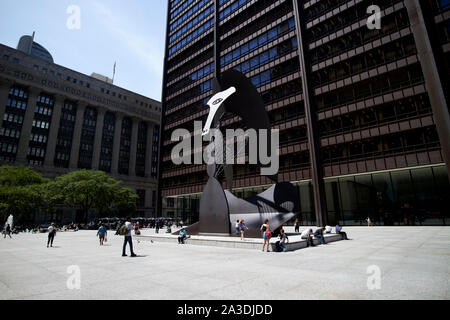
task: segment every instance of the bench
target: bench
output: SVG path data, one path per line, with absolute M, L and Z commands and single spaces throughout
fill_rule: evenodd
M 296 235 L 292 236 L 291 234 L 290 238 L 288 235 L 290 241 L 289 243 L 285 243 L 286 252 L 289 251 L 294 251 L 308 247 L 308 241 L 300 238 L 300 235 Z M 342 235 L 336 234 L 324 234 L 325 242 L 326 244 L 330 243 L 343 240 L 342 239 Z M 279 240 L 274 239 L 273 242 L 271 240 L 271 247 L 272 251 L 275 251 L 276 246 L 276 242 Z M 321 244 L 320 239 L 313 237 L 313 244 L 315 245 L 319 245 Z

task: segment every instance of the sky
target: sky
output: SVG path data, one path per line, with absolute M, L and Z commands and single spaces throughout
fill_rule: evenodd
M 88 75 L 95 72 L 112 78 L 114 63 L 117 62 L 116 72 L 114 84 L 118 86 L 154 99 L 160 101 L 161 95 L 165 39 L 167 6 L 167 0 L 5 0 L 0 0 L 0 43 L 15 48 L 22 35 L 30 35 L 36 31 L 35 41 L 45 47 L 52 55 L 56 64 Z M 69 28 L 68 24 L 76 27 L 76 11 L 67 11 L 72 6 L 77 6 L 80 12 L 79 29 Z

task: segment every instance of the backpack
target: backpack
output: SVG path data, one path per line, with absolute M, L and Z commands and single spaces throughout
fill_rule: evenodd
M 120 235 L 124 236 L 128 234 L 128 230 L 125 224 L 120 228 Z
M 272 238 L 272 233 L 270 231 L 266 231 L 265 233 L 265 237 L 268 239 Z

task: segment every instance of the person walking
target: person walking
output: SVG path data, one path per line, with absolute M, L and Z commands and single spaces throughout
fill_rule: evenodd
M 4 231 L 4 237 L 5 239 L 7 235 L 11 238 L 12 238 L 11 235 L 11 228 L 10 224 L 7 224 Z
M 244 241 L 245 239 L 245 230 L 248 230 L 248 228 L 245 224 L 245 221 L 242 219 L 239 224 L 239 228 L 241 236 L 241 240 Z
M 373 224 L 369 216 L 366 220 L 367 224 L 368 222 L 368 227 L 374 226 L 373 225 Z
M 270 220 L 266 219 L 260 229 L 262 232 L 264 242 L 263 245 L 262 251 L 264 252 L 264 248 L 266 247 L 267 244 L 267 252 L 269 252 L 270 238 L 271 240 L 272 234 L 270 228 L 269 221 Z
M 105 239 L 107 235 L 107 230 L 105 226 L 101 223 L 100 222 L 100 226 L 98 230 L 97 234 L 98 238 L 99 236 L 100 246 L 103 246 Z
M 48 248 L 50 244 L 50 247 L 53 247 L 53 244 L 54 238 L 56 234 L 56 228 L 54 223 L 53 223 L 49 226 L 48 231 L 48 237 L 47 248 Z
M 132 238 L 132 232 L 133 226 L 131 222 L 131 218 L 129 217 L 128 216 L 124 226 L 122 226 L 121 231 L 121 235 L 124 235 L 123 251 L 122 256 L 125 257 L 127 256 L 126 251 L 126 246 L 128 242 L 130 249 L 131 257 L 135 257 L 138 256 L 134 253 L 133 249 Z
M 299 233 L 300 223 L 300 221 L 298 217 L 295 222 L 295 233 Z

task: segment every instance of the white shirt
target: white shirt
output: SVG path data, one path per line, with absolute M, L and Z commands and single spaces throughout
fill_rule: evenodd
M 132 223 L 127 221 L 125 224 L 126 227 L 128 231 L 129 232 L 125 235 L 128 236 L 132 236 L 131 230 L 132 232 L 133 227 Z
M 310 234 L 310 230 L 309 229 L 305 229 L 307 230 L 304 230 L 301 234 L 302 237 L 307 236 L 311 235 Z
M 48 228 L 48 232 L 51 233 L 55 231 L 55 227 L 51 226 Z
M 331 233 L 332 229 L 332 227 L 330 226 L 326 226 L 325 230 L 327 234 L 328 233 Z

